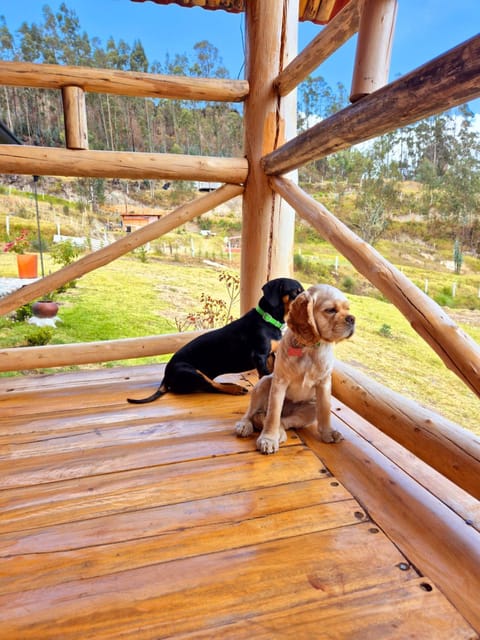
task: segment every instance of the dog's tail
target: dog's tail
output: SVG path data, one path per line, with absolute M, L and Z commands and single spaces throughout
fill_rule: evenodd
M 151 402 L 162 396 L 168 392 L 167 387 L 162 383 L 158 389 L 151 395 L 145 398 L 137 399 L 131 398 L 127 398 L 127 402 L 134 404 L 142 404 Z

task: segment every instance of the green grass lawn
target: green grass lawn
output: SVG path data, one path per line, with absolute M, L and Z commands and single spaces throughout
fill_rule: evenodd
M 79 279 L 75 287 L 58 296 L 60 321 L 50 343 L 58 344 L 138 337 L 177 331 L 188 315 L 203 308 L 200 297 L 203 292 L 228 301 L 228 292 L 219 279 L 220 269 L 182 258 L 151 256 L 145 263 L 130 254 Z M 430 408 L 465 427 L 480 433 L 479 400 L 440 360 L 397 310 L 379 296 L 371 297 L 349 293 L 352 311 L 357 316 L 357 329 L 353 338 L 337 346 L 337 357 L 358 368 L 376 380 Z M 24 322 L 12 322 L 8 316 L 0 319 L 0 348 L 25 345 L 29 334 L 37 328 Z M 462 312 L 460 326 L 475 340 L 480 343 L 480 311 Z M 0 273 L 4 276 L 15 276 L 14 255 L 0 253 Z M 145 358 L 121 363 L 128 364 L 163 361 L 168 360 L 168 355 L 157 358 Z M 324 280 L 303 274 L 296 274 L 305 286 Z M 46 257 L 46 272 L 56 269 Z M 334 252 L 324 258 L 333 264 Z M 238 303 L 233 310 L 236 317 L 239 313 Z M 104 363 L 109 367 L 120 363 Z M 339 277 L 327 276 L 336 282 Z M 351 272 L 346 270 L 342 277 Z

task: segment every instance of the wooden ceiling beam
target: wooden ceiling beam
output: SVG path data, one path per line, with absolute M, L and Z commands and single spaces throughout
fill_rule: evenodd
M 277 77 L 274 83 L 280 96 L 285 96 L 294 89 L 330 56 L 354 35 L 358 31 L 360 19 L 360 6 L 364 0 L 351 0 L 347 6 L 329 23 Z

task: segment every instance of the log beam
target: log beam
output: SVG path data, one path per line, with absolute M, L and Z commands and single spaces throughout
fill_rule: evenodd
M 359 8 L 364 0 L 350 0 L 343 10 L 337 14 L 305 48 L 302 52 L 289 63 L 277 77 L 274 83 L 280 96 L 285 96 L 300 84 L 305 78 L 354 35 L 359 28 L 360 16 Z
M 450 369 L 480 397 L 480 346 L 454 323 L 438 304 L 432 300 L 417 287 L 401 272 L 339 220 L 322 205 L 317 202 L 291 181 L 278 177 L 271 177 L 271 183 L 273 188 L 297 211 L 298 215 L 311 224 L 324 239 L 328 241 L 350 261 L 354 267 L 382 292 L 399 310 L 407 319 L 413 328 L 430 346 Z
M 4 349 L 0 350 L 0 371 L 3 372 L 88 364 L 160 355 L 173 353 L 192 340 L 206 331 L 196 331 L 128 339 L 59 345 Z
M 84 150 L 88 149 L 88 138 L 87 119 L 85 97 L 85 92 L 81 88 L 74 86 L 71 86 L 62 88 L 62 95 L 64 116 L 66 143 L 67 148 L 75 150 Z
M 397 129 L 480 96 L 480 36 L 479 34 L 396 81 L 387 85 L 319 123 L 264 157 L 262 163 L 266 173 L 270 175 L 283 174 L 307 163 L 372 138 Z
M 159 97 L 164 98 L 207 101 L 242 102 L 248 94 L 248 82 L 239 80 L 185 77 L 116 70 L 46 64 L 37 64 L 25 62 L 0 61 L 0 76 L 3 85 L 49 89 L 61 89 L 66 86 L 78 86 L 87 92 L 142 97 Z
M 0 145 L 0 165 L 2 173 L 36 175 L 137 179 L 199 180 L 242 184 L 246 179 L 248 171 L 248 161 L 243 158 L 226 158 L 172 154 L 86 150 L 79 151 L 68 149 L 19 145 Z
M 364 0 L 363 9 L 361 15 L 352 83 L 350 101 L 354 102 L 387 84 L 389 72 L 393 39 L 397 10 L 398 0 Z
M 111 262 L 150 241 L 154 241 L 160 236 L 231 199 L 242 194 L 243 188 L 236 185 L 224 185 L 218 189 L 178 208 L 166 216 L 139 229 L 118 240 L 112 244 L 85 256 L 61 269 L 0 299 L 0 315 L 7 313 L 58 288 L 63 285 Z
M 336 361 L 332 379 L 332 387 L 334 396 L 379 429 L 450 480 L 476 498 L 480 500 L 480 443 L 473 433 L 391 390 L 344 363 Z M 480 528 L 480 521 L 475 524 Z

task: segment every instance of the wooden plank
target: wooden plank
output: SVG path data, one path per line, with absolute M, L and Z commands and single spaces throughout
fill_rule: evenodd
M 145 365 L 133 364 L 124 366 L 106 367 L 99 368 L 87 367 L 73 371 L 22 375 L 0 378 L 0 394 L 12 394 L 24 391 L 36 391 L 52 389 L 60 387 L 87 387 L 95 390 L 99 384 L 112 383 L 116 381 L 131 393 L 142 385 L 159 383 L 162 379 L 166 363 L 154 363 Z M 232 380 L 240 383 L 244 381 L 254 385 L 258 379 L 258 375 L 255 370 L 238 374 L 219 376 L 219 379 Z M 171 339 L 181 335 L 186 339 L 192 340 L 205 331 L 191 331 L 178 334 L 167 334 Z M 176 350 L 175 340 L 169 347 Z M 7 399 L 2 397 L 2 402 Z
M 94 386 L 99 383 L 119 381 L 137 381 L 160 380 L 163 375 L 165 364 L 160 363 L 155 364 L 120 366 L 99 368 L 86 368 L 73 371 L 23 375 L 7 377 L 0 377 L 0 394 L 13 394 L 27 390 L 34 390 L 39 391 L 61 387 Z M 192 340 L 194 336 L 192 331 Z
M 249 452 L 239 455 L 218 457 L 208 460 L 196 460 L 169 465 L 130 470 L 101 475 L 13 489 L 5 489 L 0 494 L 2 517 L 0 521 L 0 534 L 84 520 L 90 517 L 98 517 L 173 504 L 184 501 L 208 499 L 213 496 L 234 494 L 243 491 L 273 487 L 288 483 L 292 491 L 302 486 L 306 492 L 310 490 L 310 484 L 324 477 L 328 479 L 328 497 L 333 501 L 346 499 L 350 496 L 336 479 L 332 479 L 317 457 L 304 447 L 288 447 L 282 450 L 282 455 L 274 458 L 259 456 L 257 452 Z M 319 484 L 315 488 L 319 504 L 326 500 L 327 485 Z
M 186 395 L 182 394 L 177 395 L 171 394 L 166 403 L 161 399 L 142 408 L 135 408 L 127 403 L 126 396 L 148 394 L 158 387 L 162 377 L 141 382 L 133 381 L 106 383 L 100 383 L 94 386 L 61 387 L 45 390 L 41 397 L 32 390 L 2 398 L 2 418 L 0 422 L 11 419 L 13 424 L 16 417 L 48 415 L 53 423 L 57 420 L 58 412 L 77 413 L 81 416 L 89 413 L 107 414 L 112 411 L 123 412 L 124 419 L 127 415 L 132 420 L 148 417 L 157 410 L 159 415 L 184 414 L 188 409 L 198 411 L 205 416 L 210 410 L 214 414 L 221 413 L 220 408 L 229 411 L 245 409 L 249 398 L 242 396 L 230 396 L 226 394 L 198 393 Z M 236 381 L 248 389 L 252 387 L 247 378 L 237 377 Z M 58 419 L 63 420 L 65 428 L 69 428 L 64 418 L 60 415 Z
M 68 447 L 79 445 L 80 441 L 76 442 L 76 437 L 83 438 L 82 447 L 90 443 L 98 446 L 100 437 L 106 445 L 113 440 L 115 445 L 129 438 L 128 431 L 136 440 L 139 436 L 158 433 L 163 423 L 165 430 L 176 424 L 181 436 L 189 435 L 188 424 L 199 419 L 208 424 L 209 420 L 224 422 L 227 414 L 232 422 L 244 414 L 249 397 L 210 394 L 172 395 L 145 406 L 129 405 L 126 400 L 131 382 L 124 383 L 98 384 L 93 387 L 74 387 L 58 390 L 44 390 L 38 397 L 32 390 L 2 403 L 4 417 L 0 419 L 0 444 L 8 445 L 8 449 L 0 449 L 0 454 L 6 458 L 21 454 L 22 449 L 33 454 L 36 448 L 41 449 L 41 441 L 52 440 L 54 444 L 48 446 L 50 453 L 58 445 Z M 248 376 L 240 375 L 233 378 L 248 388 L 252 386 Z
M 112 447 L 121 448 L 139 444 L 152 445 L 159 442 L 172 443 L 176 440 L 183 441 L 191 439 L 198 440 L 217 435 L 222 438 L 222 434 L 226 433 L 233 439 L 234 425 L 232 421 L 229 429 L 225 430 L 225 419 L 212 416 L 207 420 L 196 417 L 187 421 L 175 420 L 164 422 L 157 419 L 150 423 L 144 423 L 116 428 L 103 429 L 92 422 L 91 428 L 81 433 L 65 434 L 37 441 L 25 442 L 9 446 L 6 452 L 0 455 L 0 462 L 8 462 L 16 464 L 23 460 L 27 460 L 47 456 L 55 457 L 71 453 L 77 455 L 80 451 L 84 454 L 90 450 L 106 449 Z
M 242 621 L 231 624 L 225 623 L 204 630 L 170 635 L 171 640 L 209 640 L 214 637 L 224 640 L 269 640 L 277 638 L 296 640 L 300 639 L 331 640 L 405 640 L 409 638 L 432 640 L 476 640 L 480 638 L 437 589 L 425 577 L 400 585 L 385 585 L 331 599 L 326 602 L 317 602 L 300 606 L 290 605 L 285 610 L 254 617 L 247 617 Z
M 291 539 L 273 541 L 258 545 L 158 564 L 92 579 L 76 580 L 59 585 L 0 596 L 0 630 L 5 638 L 20 638 L 24 640 L 58 638 L 63 640 L 84 639 L 86 635 L 100 639 L 125 637 L 129 634 L 139 640 L 212 627 L 228 621 L 232 623 L 244 617 L 282 611 L 293 604 L 319 603 L 333 597 L 396 582 L 400 585 L 411 578 L 413 570 L 401 571 L 398 565 L 405 560 L 394 546 L 369 523 L 296 537 L 294 545 Z
M 480 610 L 478 606 L 478 594 L 480 590 L 480 533 L 459 517 L 437 498 L 433 496 L 384 455 L 371 446 L 368 431 L 375 438 L 375 428 L 364 423 L 364 433 L 361 437 L 351 428 L 332 415 L 333 426 L 344 435 L 345 440 L 337 446 L 324 445 L 307 429 L 298 431 L 302 438 L 312 450 L 317 452 L 326 465 L 362 504 L 366 504 L 372 518 L 421 572 L 433 580 L 458 610 L 476 630 L 480 630 Z
M 284 486 L 197 501 L 98 518 L 25 532 L 22 536 L 17 532 L 0 537 L 0 594 L 44 588 L 74 580 L 83 580 L 171 561 L 242 548 L 245 544 L 256 545 L 346 526 L 352 526 L 365 519 L 365 514 L 354 499 L 315 505 L 314 492 L 304 494 L 300 485 L 295 492 Z
M 240 452 L 255 450 L 255 441 L 244 439 L 237 440 L 233 434 L 233 422 L 230 428 L 221 430 L 217 429 L 205 434 L 201 434 L 202 428 L 197 429 L 201 435 L 193 435 L 185 437 L 161 437 L 155 440 L 106 446 L 100 442 L 98 447 L 82 451 L 78 448 L 53 454 L 41 453 L 33 458 L 16 458 L 14 465 L 11 459 L 4 459 L 0 464 L 1 488 L 11 488 L 104 474 L 123 470 L 150 467 L 188 460 L 207 459 L 221 455 L 230 455 Z M 298 446 L 298 437 L 292 433 L 284 446 Z M 219 419 L 218 426 L 223 423 Z
M 2 84 L 10 86 L 33 87 L 47 89 L 61 89 L 65 86 L 75 85 L 83 88 L 87 92 L 126 95 L 137 97 L 161 97 L 175 99 L 181 99 L 235 102 L 242 101 L 248 94 L 248 81 L 238 80 L 188 77 L 172 75 L 151 74 L 138 72 L 47 64 L 36 64 L 28 62 L 7 61 L 2 60 L 0 64 L 0 73 Z
M 10 397 L 2 402 L 3 418 L 0 418 L 0 443 L 14 444 L 33 442 L 61 436 L 69 437 L 89 431 L 93 434 L 101 428 L 102 432 L 111 428 L 140 427 L 146 430 L 155 428 L 159 421 L 166 423 L 176 421 L 180 424 L 187 423 L 192 420 L 192 415 L 203 420 L 212 418 L 223 419 L 228 414 L 232 420 L 239 418 L 245 410 L 248 403 L 248 396 L 236 396 L 212 394 L 170 395 L 158 401 L 141 407 L 127 403 L 126 399 L 131 393 L 132 381 L 120 382 L 111 384 L 102 382 L 91 386 L 44 389 L 39 396 L 32 390 Z M 250 390 L 256 377 L 242 374 L 234 377 L 235 382 L 243 385 Z M 158 387 L 158 381 L 153 386 L 149 378 L 149 387 Z

